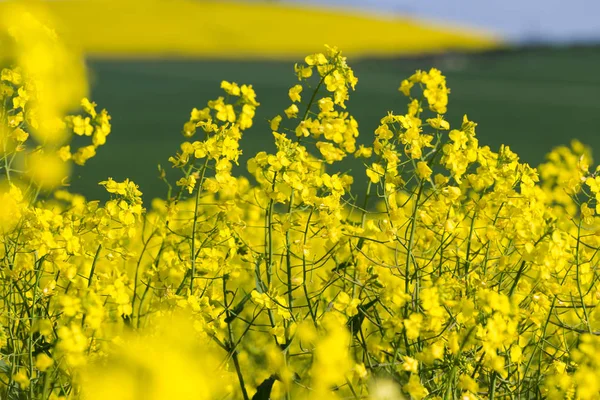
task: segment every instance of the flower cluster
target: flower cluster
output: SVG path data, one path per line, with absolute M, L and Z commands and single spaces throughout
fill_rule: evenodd
M 449 91 L 440 70 L 419 71 L 401 84 L 400 91 L 409 98 L 406 112 L 389 112 L 375 131 L 372 147 L 356 146 L 359 125 L 344 108 L 358 81 L 339 50 L 329 47 L 293 67 L 301 83 L 289 88 L 290 106 L 269 122 L 277 151 L 255 153 L 246 166 L 253 180 L 231 174 L 240 154 L 239 139 L 252 125 L 258 103 L 252 86 L 223 81 L 225 95 L 192 112 L 182 131 L 186 140 L 170 161 L 178 177 L 173 185 L 161 167 L 168 194 L 144 207 L 139 187 L 130 181 L 100 181 L 112 198 L 103 204 L 59 188 L 39 197 L 41 177 L 13 166 L 21 152 L 49 155 L 47 145 L 28 146 L 27 98 L 36 95 L 17 67 L 2 71 L 2 173 L 6 183 L 0 194 L 0 397 L 12 398 L 240 398 L 384 398 L 390 396 L 418 399 L 543 398 L 597 399 L 600 361 L 600 293 L 598 268 L 600 241 L 600 179 L 586 148 L 578 143 L 554 150 L 539 170 L 521 162 L 507 145 L 496 151 L 477 142 L 476 123 L 465 117 L 454 129 L 445 117 Z M 81 104 L 86 115 L 66 117 L 62 122 L 77 135 L 91 137 L 92 143 L 72 153 L 66 144 L 59 148 L 60 161 L 84 164 L 110 132 L 109 116 L 86 99 Z M 326 169 L 350 154 L 365 165 L 365 173 L 331 173 Z M 355 179 L 366 182 L 366 193 L 351 194 Z

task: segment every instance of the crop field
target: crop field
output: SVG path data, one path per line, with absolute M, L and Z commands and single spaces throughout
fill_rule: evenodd
M 270 400 L 339 400 L 343 399 L 400 400 L 599 399 L 600 389 L 600 166 L 594 163 L 590 146 L 598 148 L 600 78 L 592 72 L 600 60 L 599 47 L 509 50 L 471 54 L 456 53 L 416 58 L 352 58 L 336 46 L 323 45 L 291 61 L 222 61 L 87 58 L 64 39 L 45 13 L 23 2 L 0 5 L 0 325 L 0 399 L 15 400 Z M 223 12 L 218 2 L 150 1 L 147 8 L 170 5 Z M 86 9 L 109 18 L 108 2 L 89 2 Z M 53 6 L 79 15 L 81 3 L 56 2 Z M 146 38 L 128 42 L 142 50 Z M 94 37 L 82 35 L 82 41 L 91 47 Z M 228 23 L 225 15 L 212 24 Z

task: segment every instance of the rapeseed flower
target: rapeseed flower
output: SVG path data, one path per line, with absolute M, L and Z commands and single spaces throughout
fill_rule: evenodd
M 312 398 L 422 398 L 535 397 L 593 399 L 598 391 L 600 317 L 598 275 L 600 181 L 588 150 L 578 142 L 554 150 L 538 169 L 523 163 L 508 145 L 495 150 L 479 144 L 474 123 L 465 116 L 456 126 L 446 115 L 450 91 L 440 70 L 418 71 L 401 84 L 400 91 L 410 98 L 405 111 L 384 114 L 369 146 L 357 146 L 358 123 L 345 108 L 358 81 L 339 48 L 329 47 L 293 67 L 300 82 L 287 91 L 292 105 L 268 121 L 276 150 L 256 153 L 245 165 L 253 180 L 234 175 L 243 134 L 253 126 L 258 97 L 251 85 L 222 81 L 224 95 L 192 111 L 183 125 L 184 140 L 170 160 L 176 176 L 172 184 L 161 167 L 161 179 L 167 183 L 166 197 L 144 204 L 141 190 L 133 181 L 108 178 L 100 183 L 110 195 L 108 202 L 91 201 L 67 191 L 70 162 L 83 166 L 108 139 L 111 130 L 109 114 L 84 97 L 79 115 L 62 115 L 67 93 L 78 93 L 78 88 L 64 89 L 65 98 L 50 106 L 56 130 L 71 131 L 89 142 L 73 151 L 67 139 L 51 135 L 29 106 L 42 100 L 29 64 L 7 68 L 0 73 L 2 102 L 1 125 L 0 292 L 0 395 L 8 397 L 75 398 Z M 331 167 L 351 154 L 365 164 L 365 172 L 337 172 Z M 352 186 L 357 179 L 368 183 L 366 193 L 353 193 Z M 384 384 L 389 377 L 399 385 Z

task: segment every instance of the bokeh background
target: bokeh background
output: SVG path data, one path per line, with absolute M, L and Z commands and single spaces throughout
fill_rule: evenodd
M 481 143 L 497 149 L 501 143 L 507 144 L 529 163 L 536 166 L 552 148 L 576 138 L 598 150 L 600 145 L 600 2 L 593 0 L 514 0 L 492 1 L 460 0 L 339 0 L 241 1 L 147 0 L 143 1 L 53 0 L 45 4 L 59 22 L 59 32 L 69 36 L 86 53 L 92 86 L 91 98 L 112 115 L 113 130 L 106 144 L 84 169 L 75 169 L 71 187 L 91 198 L 101 198 L 103 190 L 95 183 L 110 176 L 119 180 L 129 177 L 139 184 L 146 201 L 165 194 L 165 186 L 158 180 L 158 163 L 169 168 L 168 157 L 177 151 L 182 140 L 181 129 L 193 107 L 203 107 L 207 101 L 220 95 L 220 83 L 222 79 L 254 85 L 260 103 L 255 124 L 241 141 L 244 154 L 238 171 L 243 173 L 247 157 L 271 147 L 271 132 L 267 121 L 288 107 L 287 89 L 296 83 L 292 65 L 307 54 L 321 51 L 323 44 L 338 45 L 346 54 L 360 81 L 347 107 L 358 121 L 363 143 L 369 143 L 380 118 L 390 111 L 404 112 L 405 100 L 397 91 L 400 81 L 418 69 L 441 68 L 446 75 L 451 89 L 448 120 L 458 125 L 464 113 L 478 123 L 477 132 Z

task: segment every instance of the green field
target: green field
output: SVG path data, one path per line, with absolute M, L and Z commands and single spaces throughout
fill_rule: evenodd
M 477 130 L 481 144 L 487 144 L 496 150 L 501 143 L 510 145 L 526 162 L 536 166 L 551 148 L 576 138 L 600 150 L 600 75 L 594 73 L 600 62 L 600 47 L 581 47 L 577 48 L 511 50 L 473 55 L 451 55 L 415 58 L 348 60 L 359 78 L 358 90 L 350 96 L 349 110 L 358 121 L 363 144 L 369 142 L 380 118 L 390 111 L 404 113 L 406 100 L 397 90 L 401 80 L 416 69 L 441 68 L 446 75 L 451 90 L 448 118 L 452 124 L 459 124 L 464 113 L 479 124 Z M 243 153 L 240 172 L 245 165 L 245 159 L 258 151 L 271 148 L 271 134 L 266 121 L 290 105 L 286 90 L 296 82 L 291 61 L 245 62 L 194 60 L 152 60 L 126 61 L 89 60 L 93 88 L 92 96 L 99 106 L 108 109 L 112 116 L 113 130 L 106 144 L 85 168 L 76 168 L 72 180 L 72 189 L 92 198 L 106 198 L 97 182 L 111 176 L 116 179 L 130 178 L 140 185 L 147 201 L 153 197 L 164 196 L 165 187 L 157 178 L 157 163 L 168 167 L 167 158 L 175 152 L 183 138 L 179 132 L 192 107 L 203 107 L 207 101 L 220 95 L 219 83 L 223 79 L 254 85 L 261 105 L 258 109 L 255 126 L 249 130 L 242 141 Z

